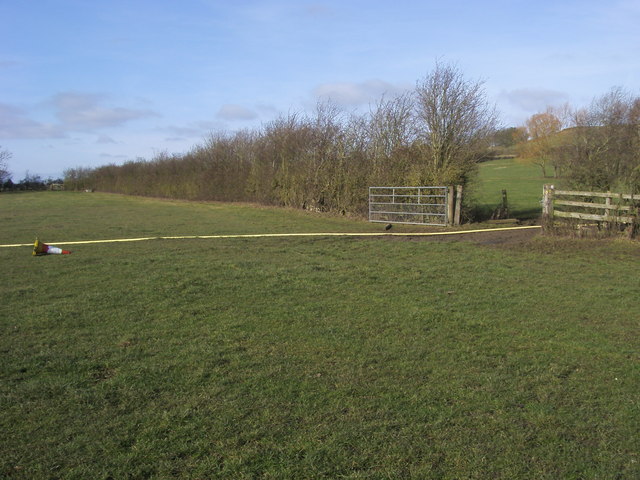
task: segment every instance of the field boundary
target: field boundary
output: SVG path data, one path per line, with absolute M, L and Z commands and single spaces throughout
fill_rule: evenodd
M 556 219 L 560 219 L 560 224 L 565 227 L 577 228 L 581 235 L 587 232 L 598 232 L 607 236 L 625 229 L 629 238 L 635 238 L 638 228 L 639 219 L 638 214 L 638 195 L 609 192 L 596 192 L 557 190 L 550 184 L 545 184 L 543 188 L 543 207 L 542 224 L 545 230 L 552 231 L 556 226 Z M 561 206 L 562 210 L 556 209 Z
M 549 221 L 554 217 L 571 218 L 584 220 L 630 224 L 635 222 L 634 201 L 638 199 L 635 195 L 610 192 L 594 192 L 576 191 L 556 190 L 554 185 L 545 184 L 543 192 L 543 216 Z M 577 211 L 556 210 L 555 206 L 570 207 Z M 581 201 L 567 200 L 559 197 L 582 197 Z M 604 214 L 593 213 L 594 210 L 599 211 L 604 209 Z M 620 212 L 628 212 L 629 216 L 622 216 Z M 600 198 L 604 198 L 604 202 L 594 201 Z M 588 197 L 592 201 L 584 201 Z
M 515 230 L 538 229 L 542 226 L 535 225 L 533 226 L 505 227 L 496 228 L 467 230 L 443 232 L 418 232 L 414 233 L 396 232 L 392 233 L 388 232 L 363 232 L 349 233 L 333 232 L 311 233 L 276 233 L 254 234 L 229 234 L 207 235 L 162 236 L 131 238 L 110 239 L 75 241 L 46 241 L 52 245 L 74 245 L 107 243 L 130 242 L 156 240 L 199 239 L 249 238 L 275 238 L 298 237 L 376 237 L 399 236 L 435 236 L 456 235 Z M 1 248 L 33 246 L 33 242 L 29 243 L 11 244 L 0 245 Z

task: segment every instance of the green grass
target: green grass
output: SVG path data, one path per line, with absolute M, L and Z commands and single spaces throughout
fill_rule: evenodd
M 542 178 L 540 167 L 517 159 L 500 159 L 479 164 L 478 180 L 472 191 L 472 203 L 481 216 L 488 217 L 494 209 L 501 204 L 503 188 L 507 190 L 508 203 L 512 217 L 526 219 L 539 218 L 541 211 L 541 204 L 543 185 L 547 183 L 557 183 L 558 179 Z
M 25 243 L 34 240 L 37 234 L 45 241 L 58 242 L 91 239 L 104 239 L 158 236 L 271 233 L 335 231 L 380 231 L 380 225 L 346 219 L 342 217 L 313 214 L 299 210 L 265 208 L 257 206 L 250 208 L 241 204 L 205 203 L 163 200 L 112 194 L 63 192 L 42 192 L 38 193 L 5 194 L 0 198 L 2 228 L 0 232 L 0 245 L 18 241 Z
M 632 479 L 640 476 L 640 361 L 638 282 L 640 248 L 636 243 L 569 241 L 539 238 L 529 245 L 502 249 L 471 244 L 375 239 L 267 239 L 172 240 L 75 246 L 71 256 L 32 257 L 28 247 L 0 248 L 4 277 L 0 285 L 0 428 L 3 433 L 0 477 L 34 479 L 65 478 L 465 478 Z M 0 195 L 1 243 L 20 243 L 35 230 L 70 239 L 181 233 L 237 232 L 372 227 L 367 224 L 288 211 L 236 206 L 178 203 L 124 197 L 45 194 Z

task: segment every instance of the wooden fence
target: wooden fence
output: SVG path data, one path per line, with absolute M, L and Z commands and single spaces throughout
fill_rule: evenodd
M 610 192 L 595 192 L 556 190 L 554 185 L 546 184 L 543 191 L 543 228 L 548 229 L 553 228 L 556 218 L 567 219 L 575 219 L 583 225 L 586 221 L 599 227 L 603 225 L 609 230 L 615 225 L 628 226 L 629 236 L 634 237 L 639 223 L 638 213 L 640 205 L 640 195 L 636 195 Z

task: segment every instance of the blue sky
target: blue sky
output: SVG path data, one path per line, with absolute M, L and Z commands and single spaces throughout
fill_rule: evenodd
M 504 126 L 514 126 L 550 105 L 584 106 L 616 85 L 640 95 L 640 0 L 521 1 L 517 0 L 458 1 L 262 0 L 125 0 L 0 0 L 0 146 L 14 154 L 8 164 L 15 182 L 27 173 L 59 177 L 66 168 L 95 166 L 154 156 L 157 152 L 184 153 L 214 132 L 259 127 L 282 113 L 308 111 L 321 99 L 330 98 L 348 112 L 363 112 L 380 97 L 410 89 L 433 68 L 437 60 L 455 64 L 470 80 L 483 80 L 488 99 L 497 106 Z

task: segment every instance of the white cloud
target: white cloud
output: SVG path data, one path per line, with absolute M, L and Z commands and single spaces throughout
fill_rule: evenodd
M 119 126 L 129 121 L 138 119 L 151 117 L 160 115 L 150 110 L 141 110 L 118 107 L 104 107 L 100 105 L 106 97 L 101 95 L 72 92 L 67 92 L 54 95 L 50 102 L 54 107 L 56 115 L 67 128 L 78 130 L 88 130 Z
M 499 96 L 511 105 L 527 112 L 534 113 L 544 111 L 547 107 L 561 104 L 568 101 L 570 97 L 567 93 L 550 89 L 534 88 L 524 88 L 508 91 L 503 91 Z
M 224 104 L 220 109 L 216 115 L 216 119 L 217 118 L 228 121 L 247 120 L 252 120 L 256 119 L 258 115 L 254 111 L 240 105 L 234 104 Z
M 26 108 L 14 105 L 0 103 L 0 138 L 13 139 L 61 138 L 67 138 L 71 132 L 89 132 L 111 127 L 117 127 L 131 121 L 160 115 L 150 110 L 131 109 L 122 107 L 106 107 L 101 105 L 106 97 L 101 95 L 70 92 L 56 94 L 48 100 L 37 105 L 38 109 L 46 109 L 52 112 L 57 121 L 53 123 L 43 122 L 36 118 L 38 114 L 33 112 Z M 110 143 L 107 136 L 99 136 L 97 143 Z
M 213 121 L 198 121 L 196 122 L 191 122 L 184 126 L 169 125 L 169 126 L 159 128 L 156 130 L 172 135 L 164 139 L 167 141 L 181 141 L 190 138 L 201 138 L 213 131 L 224 130 L 225 125 L 221 122 Z
M 393 96 L 404 93 L 411 88 L 408 86 L 403 86 L 395 85 L 381 80 L 373 79 L 361 83 L 347 82 L 324 83 L 318 86 L 312 92 L 315 97 L 322 99 L 329 99 L 339 105 L 349 107 L 355 107 L 375 102 L 379 100 L 384 96 Z
M 7 69 L 20 66 L 22 64 L 21 63 L 16 61 L 10 60 L 0 60 L 0 69 Z
M 263 103 L 259 103 L 261 104 L 256 105 L 256 109 L 263 114 L 269 116 L 277 115 L 279 113 L 278 109 L 274 106 L 270 104 Z
M 117 142 L 112 138 L 106 135 L 99 135 L 96 141 L 97 144 L 116 144 Z
M 308 15 L 314 18 L 321 18 L 329 16 L 334 13 L 331 7 L 325 4 L 315 3 L 313 4 L 309 4 L 304 6 L 304 12 Z
M 22 108 L 7 104 L 0 104 L 0 138 L 9 139 L 25 139 L 48 138 L 63 138 L 67 136 L 63 129 L 58 125 L 44 123 L 28 118 L 28 112 Z

